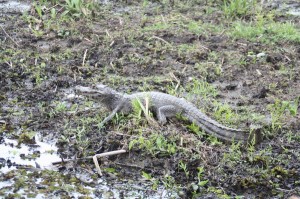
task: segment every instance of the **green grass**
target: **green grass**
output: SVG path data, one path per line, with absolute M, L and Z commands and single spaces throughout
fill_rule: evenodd
M 276 130 L 281 129 L 284 123 L 284 120 L 287 115 L 296 116 L 298 112 L 299 101 L 300 97 L 299 97 L 292 101 L 282 101 L 277 99 L 274 104 L 269 104 L 267 108 L 270 112 L 272 121 L 271 129 Z
M 163 30 L 166 30 L 170 28 L 171 26 L 171 25 L 164 22 L 157 22 L 155 23 L 150 25 L 143 28 L 143 31 L 148 32 Z
M 151 134 L 149 138 L 148 138 L 141 134 L 139 137 L 134 139 L 130 141 L 129 146 L 129 150 L 133 150 L 135 148 L 143 150 L 147 153 L 152 155 L 154 157 L 160 156 L 161 157 L 172 155 L 174 155 L 177 151 L 177 147 L 176 143 L 169 140 L 162 135 L 158 133 L 155 133 Z
M 226 17 L 237 18 L 241 18 L 247 16 L 247 15 L 255 13 L 257 2 L 256 0 L 224 0 L 223 10 Z
M 218 94 L 218 92 L 214 86 L 205 81 L 203 81 L 195 79 L 196 80 L 194 80 L 185 86 L 186 90 L 187 91 L 189 96 L 188 98 L 192 98 L 195 95 L 199 96 L 199 97 L 204 99 L 205 100 L 209 98 L 215 98 Z
M 258 23 L 260 22 L 255 22 L 245 23 L 241 21 L 236 21 L 238 22 L 235 22 L 231 25 L 229 35 L 237 39 L 246 39 L 253 42 L 253 41 L 267 43 L 275 43 L 285 41 L 300 43 L 300 29 L 296 28 L 294 24 L 290 22 L 287 22 L 283 23 L 271 21 L 265 22 L 262 24 Z

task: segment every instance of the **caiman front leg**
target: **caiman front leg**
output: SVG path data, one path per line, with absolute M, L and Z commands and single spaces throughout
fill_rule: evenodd
M 99 128 L 102 128 L 103 127 L 105 123 L 109 122 L 116 114 L 118 112 L 123 108 L 125 101 L 126 100 L 122 100 L 112 112 L 99 124 Z
M 176 110 L 175 106 L 171 105 L 166 105 L 161 107 L 160 107 L 156 110 L 157 118 L 159 122 L 159 123 L 164 124 L 167 122 L 167 117 L 170 117 L 175 116 L 178 110 Z

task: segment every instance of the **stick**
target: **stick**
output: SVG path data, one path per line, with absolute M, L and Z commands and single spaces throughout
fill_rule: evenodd
M 115 155 L 123 153 L 126 153 L 127 151 L 123 149 L 121 150 L 119 150 L 107 152 L 99 154 L 97 154 L 93 156 L 93 160 L 99 175 L 102 176 L 102 174 L 97 158 L 102 157 L 108 156 Z
M 15 42 L 11 36 L 6 32 L 2 25 L 0 25 L 1 28 L 7 37 L 18 47 L 19 47 L 19 44 Z
M 170 43 L 163 39 L 157 36 L 153 35 L 150 39 L 153 39 L 154 38 L 159 40 L 165 43 L 171 47 L 173 46 L 170 44 Z
M 85 64 L 85 61 L 87 53 L 88 50 L 86 49 L 84 53 L 82 65 L 83 68 Z
M 99 175 L 102 176 L 101 168 L 100 168 L 97 158 L 108 156 L 122 154 L 122 153 L 126 153 L 127 151 L 123 149 L 122 150 L 118 150 L 114 151 L 106 152 L 94 155 L 95 156 L 90 156 L 83 158 L 72 159 L 68 159 L 60 161 L 52 162 L 52 165 L 61 164 L 59 163 L 65 162 L 69 162 L 73 161 L 89 159 L 93 159 L 96 169 Z

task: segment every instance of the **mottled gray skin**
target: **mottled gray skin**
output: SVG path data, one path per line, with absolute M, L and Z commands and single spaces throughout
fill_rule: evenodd
M 129 95 L 120 93 L 104 85 L 99 84 L 94 88 L 78 86 L 75 87 L 76 92 L 83 95 L 88 96 L 100 101 L 102 103 L 112 112 L 108 117 L 103 120 L 102 125 L 112 119 L 114 115 L 118 112 L 129 113 L 132 109 L 132 99 L 140 99 L 142 102 L 145 98 L 149 98 L 151 110 L 155 112 L 158 120 L 161 124 L 165 124 L 167 122 L 167 118 L 177 116 L 175 115 L 180 114 L 189 120 L 197 125 L 206 132 L 223 140 L 228 141 L 238 141 L 247 142 L 251 136 L 251 138 L 255 135 L 250 135 L 250 130 L 245 130 L 230 128 L 225 126 L 210 118 L 200 111 L 196 106 L 182 98 L 178 98 L 174 96 L 167 94 L 159 92 L 142 92 L 134 93 Z

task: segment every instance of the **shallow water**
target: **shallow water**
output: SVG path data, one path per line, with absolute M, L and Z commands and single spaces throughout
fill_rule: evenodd
M 0 146 L 0 157 L 3 161 L 2 163 L 2 167 L 0 167 L 0 172 L 4 173 L 20 167 L 37 168 L 45 169 L 46 168 L 53 168 L 51 163 L 57 161 L 61 160 L 56 152 L 57 148 L 53 142 L 53 144 L 49 144 L 41 141 L 40 135 L 35 135 L 36 144 L 28 146 L 29 145 L 21 144 L 19 147 L 17 140 L 9 139 L 4 137 L 4 142 Z M 37 156 L 36 158 L 31 158 L 32 155 Z
M 6 13 L 22 13 L 28 11 L 30 11 L 29 10 L 31 6 L 29 2 L 23 1 L 7 0 L 9 1 L 0 1 L 0 12 L 1 14 Z

